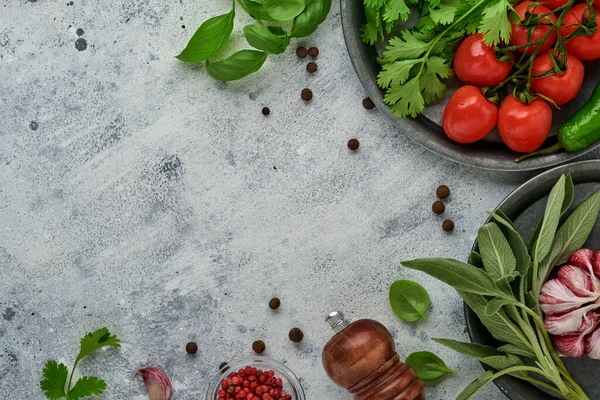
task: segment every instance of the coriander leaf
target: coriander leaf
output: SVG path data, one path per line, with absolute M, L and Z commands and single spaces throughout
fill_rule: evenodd
M 361 37 L 362 41 L 371 45 L 375 44 L 378 40 L 381 34 L 381 8 L 377 8 L 365 7 L 365 15 L 367 22 L 361 26 Z
M 255 19 L 271 21 L 275 21 L 269 14 L 262 4 L 251 0 L 238 0 L 238 2 L 243 9 L 247 13 Z
M 60 399 L 66 397 L 65 391 L 65 387 L 68 374 L 68 369 L 66 365 L 60 364 L 53 360 L 48 360 L 43 371 L 43 379 L 40 383 L 40 387 L 48 399 Z
M 229 57 L 219 62 L 215 62 L 207 61 L 206 65 L 207 71 L 212 78 L 221 81 L 230 81 L 240 79 L 259 70 L 266 60 L 269 53 L 253 50 L 242 50 L 233 54 Z
M 411 69 L 417 64 L 420 63 L 420 60 L 410 59 L 412 60 L 403 60 L 390 63 L 384 64 L 381 71 L 378 76 L 377 82 L 380 87 L 385 88 L 389 87 L 391 85 L 400 85 L 406 82 L 409 78 Z
M 405 363 L 407 365 L 415 370 L 417 377 L 424 381 L 435 381 L 448 374 L 457 374 L 457 371 L 448 368 L 444 362 L 444 361 L 434 354 L 426 351 L 411 353 L 407 358 Z
M 507 0 L 492 0 L 492 4 L 488 4 L 483 11 L 483 17 L 477 30 L 483 35 L 484 43 L 487 45 L 495 45 L 501 42 L 508 43 L 512 32 L 512 27 L 508 17 L 508 11 L 512 8 L 510 2 Z
M 453 22 L 455 17 L 458 10 L 457 5 L 461 3 L 456 0 L 442 0 L 437 8 L 430 9 L 430 16 L 432 20 L 435 24 L 441 25 L 445 25 L 449 24 Z
M 443 97 L 446 91 L 447 87 L 441 80 L 449 77 L 453 74 L 452 70 L 446 60 L 437 56 L 430 56 L 425 65 L 425 69 L 420 78 L 420 87 L 426 104 L 429 104 Z
M 289 38 L 281 28 L 275 27 L 270 27 L 259 23 L 248 25 L 244 28 L 244 35 L 249 44 L 254 47 L 265 52 L 275 54 L 279 54 L 284 52 L 289 43 Z
M 96 377 L 90 377 L 84 376 L 78 380 L 68 394 L 68 400 L 76 400 L 92 395 L 97 395 L 101 394 L 106 387 L 106 383 L 102 380 Z
M 317 28 L 326 18 L 329 13 L 331 6 L 331 0 L 307 0 L 306 7 L 302 12 L 302 13 L 295 17 L 294 19 L 290 36 L 295 37 L 306 37 L 313 33 Z
M 89 333 L 81 339 L 80 346 L 80 352 L 77 358 L 76 363 L 83 358 L 93 352 L 103 347 L 107 347 L 120 348 L 120 341 L 115 335 L 111 335 L 107 328 L 102 328 L 92 333 Z
M 235 12 L 235 6 L 229 13 L 214 17 L 204 22 L 192 37 L 185 48 L 180 54 L 175 57 L 185 62 L 199 62 L 205 60 L 221 48 L 228 39 L 233 29 Z
M 400 280 L 393 283 L 390 288 L 389 295 L 390 304 L 395 314 L 401 319 L 408 322 L 414 322 L 422 318 L 426 318 L 426 313 L 430 305 L 430 299 L 426 290 L 420 284 L 407 280 Z
M 421 93 L 419 77 L 415 77 L 403 85 L 399 85 L 391 86 L 387 91 L 384 97 L 384 102 L 389 105 L 394 116 L 398 118 L 404 118 L 409 116 L 414 118 L 423 111 L 425 106 L 423 97 Z
M 516 260 L 508 241 L 499 227 L 494 223 L 488 223 L 480 228 L 478 234 L 478 245 L 485 269 L 494 280 L 500 279 L 507 276 L 511 276 L 516 267 Z
M 405 22 L 408 18 L 410 13 L 410 8 L 406 5 L 405 0 L 388 0 L 383 7 L 383 13 L 382 17 L 384 21 L 392 23 L 400 19 Z
M 390 39 L 389 43 L 381 57 L 384 63 L 387 63 L 402 59 L 416 59 L 423 55 L 429 47 L 429 43 L 418 39 L 416 33 L 408 30 L 406 30 L 401 32 L 401 37 L 397 37 Z
M 375 8 L 379 8 L 383 7 L 386 0 L 365 0 L 364 3 L 366 7 Z
M 298 15 L 303 11 L 306 5 L 304 0 L 264 0 L 263 5 L 265 9 L 270 16 L 277 21 L 286 21 L 291 20 Z

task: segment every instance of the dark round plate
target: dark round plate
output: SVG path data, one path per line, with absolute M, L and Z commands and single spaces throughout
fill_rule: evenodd
M 497 208 L 511 218 L 527 242 L 535 229 L 544 212 L 548 195 L 551 189 L 562 174 L 571 173 L 575 186 L 575 199 L 572 207 L 577 206 L 589 196 L 600 189 L 600 160 L 594 160 L 574 163 L 558 167 L 543 173 L 525 183 L 509 195 Z M 590 399 L 600 399 L 600 361 L 586 357 L 578 359 L 565 359 L 565 364 L 575 380 L 579 383 Z M 494 381 L 500 390 L 512 400 L 543 400 L 555 397 L 523 381 L 509 377 L 502 377 Z M 471 340 L 478 343 L 497 347 L 497 343 L 479 320 L 476 314 L 465 305 L 465 312 L 466 322 Z M 594 250 L 600 250 L 600 222 L 597 222 L 585 246 Z
M 366 91 L 378 107 L 384 111 L 393 121 L 398 130 L 431 151 L 459 163 L 490 170 L 519 171 L 541 169 L 564 163 L 600 146 L 600 141 L 580 152 L 574 153 L 563 152 L 529 159 L 519 163 L 514 162 L 516 154 L 499 142 L 498 132 L 492 132 L 486 140 L 470 145 L 459 144 L 448 139 L 441 129 L 441 117 L 449 96 L 458 86 L 458 82 L 449 82 L 449 93 L 445 98 L 427 107 L 423 115 L 416 119 L 399 120 L 393 117 L 388 106 L 383 103 L 383 91 L 377 86 L 376 77 L 381 69 L 376 60 L 382 49 L 377 49 L 362 42 L 360 35 L 360 27 L 365 21 L 363 2 L 355 0 L 341 0 L 341 13 L 344 36 L 351 60 L 358 76 Z M 573 115 L 589 97 L 600 77 L 600 63 L 586 63 L 586 77 L 580 94 L 575 100 L 554 114 L 554 125 L 551 135 L 554 136 L 559 126 Z M 548 143 L 555 143 L 555 138 L 549 138 Z

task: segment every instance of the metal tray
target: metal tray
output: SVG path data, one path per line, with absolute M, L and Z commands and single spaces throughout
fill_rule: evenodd
M 541 169 L 564 163 L 582 155 L 600 146 L 600 141 L 580 152 L 574 153 L 563 152 L 529 159 L 519 163 L 514 162 L 517 153 L 513 152 L 501 143 L 497 132 L 492 132 L 485 140 L 469 145 L 459 144 L 448 139 L 441 128 L 441 117 L 448 99 L 460 84 L 455 81 L 450 81 L 448 94 L 445 98 L 427 107 L 425 113 L 417 119 L 396 119 L 390 112 L 388 106 L 383 103 L 383 91 L 376 85 L 376 77 L 381 69 L 376 60 L 382 49 L 381 45 L 377 49 L 362 42 L 360 35 L 360 27 L 365 21 L 363 2 L 358 0 L 341 0 L 341 13 L 343 29 L 346 44 L 352 63 L 361 82 L 369 95 L 379 109 L 383 110 L 393 121 L 398 130 L 424 147 L 437 154 L 459 163 L 484 169 L 503 171 L 520 171 Z M 586 63 L 586 77 L 580 94 L 575 100 L 554 113 L 554 123 L 551 136 L 555 136 L 558 127 L 572 116 L 589 97 L 600 77 L 600 62 Z M 555 139 L 551 137 L 547 143 L 555 143 Z

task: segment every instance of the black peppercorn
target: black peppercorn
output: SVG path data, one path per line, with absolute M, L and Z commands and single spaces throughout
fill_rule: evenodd
M 313 93 L 310 89 L 306 88 L 302 90 L 301 95 L 302 100 L 306 101 L 307 102 L 311 101 L 313 97 Z
M 188 342 L 186 346 L 186 352 L 189 354 L 194 354 L 196 353 L 198 349 L 198 345 L 194 342 Z
M 252 347 L 253 351 L 258 354 L 262 354 L 265 350 L 266 348 L 265 344 L 262 340 L 258 340 L 254 342 L 253 341 Z
M 306 69 L 309 73 L 313 73 L 317 71 L 318 67 L 316 63 L 314 62 L 309 62 L 306 67 Z
M 432 211 L 436 214 L 440 215 L 444 213 L 445 209 L 445 204 L 441 201 L 437 200 L 439 201 L 435 201 L 432 206 Z
M 275 298 L 277 297 L 273 298 L 269 301 L 269 308 L 272 308 L 270 309 L 275 310 L 279 308 L 281 303 L 279 298 Z
M 442 225 L 443 230 L 447 232 L 450 232 L 454 230 L 454 222 L 451 220 L 448 219 L 444 221 Z
M 375 105 L 373 101 L 370 97 L 366 97 L 368 98 L 363 99 L 362 104 L 365 109 L 370 110 L 374 109 L 375 107 Z
M 348 141 L 347 145 L 349 149 L 355 151 L 359 148 L 360 144 L 360 142 L 356 139 L 353 138 Z
M 319 54 L 319 49 L 316 47 L 312 47 L 308 49 L 308 55 L 309 55 L 313 58 L 317 57 Z
M 304 47 L 298 47 L 296 50 L 296 55 L 300 58 L 306 58 L 308 54 L 308 50 Z
M 438 198 L 443 199 L 448 198 L 450 195 L 450 189 L 445 185 L 440 185 L 436 191 L 436 194 Z
M 304 336 L 303 332 L 298 328 L 294 328 L 290 330 L 289 335 L 290 340 L 296 343 L 298 343 L 302 341 Z
M 262 112 L 262 113 L 264 116 L 268 116 L 270 113 L 270 109 L 267 107 L 263 107 Z

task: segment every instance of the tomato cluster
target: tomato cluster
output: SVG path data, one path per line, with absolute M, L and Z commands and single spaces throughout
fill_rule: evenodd
M 512 31 L 508 51 L 499 59 L 495 47 L 486 45 L 481 34 L 477 33 L 465 38 L 457 49 L 453 64 L 453 68 L 458 79 L 466 85 L 456 91 L 445 108 L 442 121 L 443 129 L 449 138 L 460 143 L 472 143 L 483 139 L 497 126 L 503 141 L 513 151 L 525 153 L 537 150 L 548 137 L 552 124 L 552 105 L 561 106 L 573 100 L 582 88 L 585 71 L 581 60 L 600 60 L 600 29 L 589 29 L 583 34 L 569 37 L 589 17 L 589 11 L 595 12 L 595 7 L 600 8 L 600 0 L 594 0 L 595 6 L 589 7 L 585 4 L 577 4 L 567 11 L 560 26 L 556 27 L 558 19 L 552 11 L 567 4 L 569 0 L 545 0 L 543 5 L 526 0 L 515 6 L 511 17 Z M 525 91 L 521 94 L 517 91 L 507 96 L 498 96 L 496 89 L 507 86 L 513 76 L 511 72 L 517 69 L 516 61 L 525 59 L 531 55 L 529 78 Z M 533 29 L 523 23 L 529 15 L 542 15 Z M 595 25 L 600 28 L 600 11 L 596 14 Z M 557 40 L 567 48 L 559 54 Z M 505 97 L 498 108 L 499 97 Z M 485 96 L 492 92 L 492 100 Z

